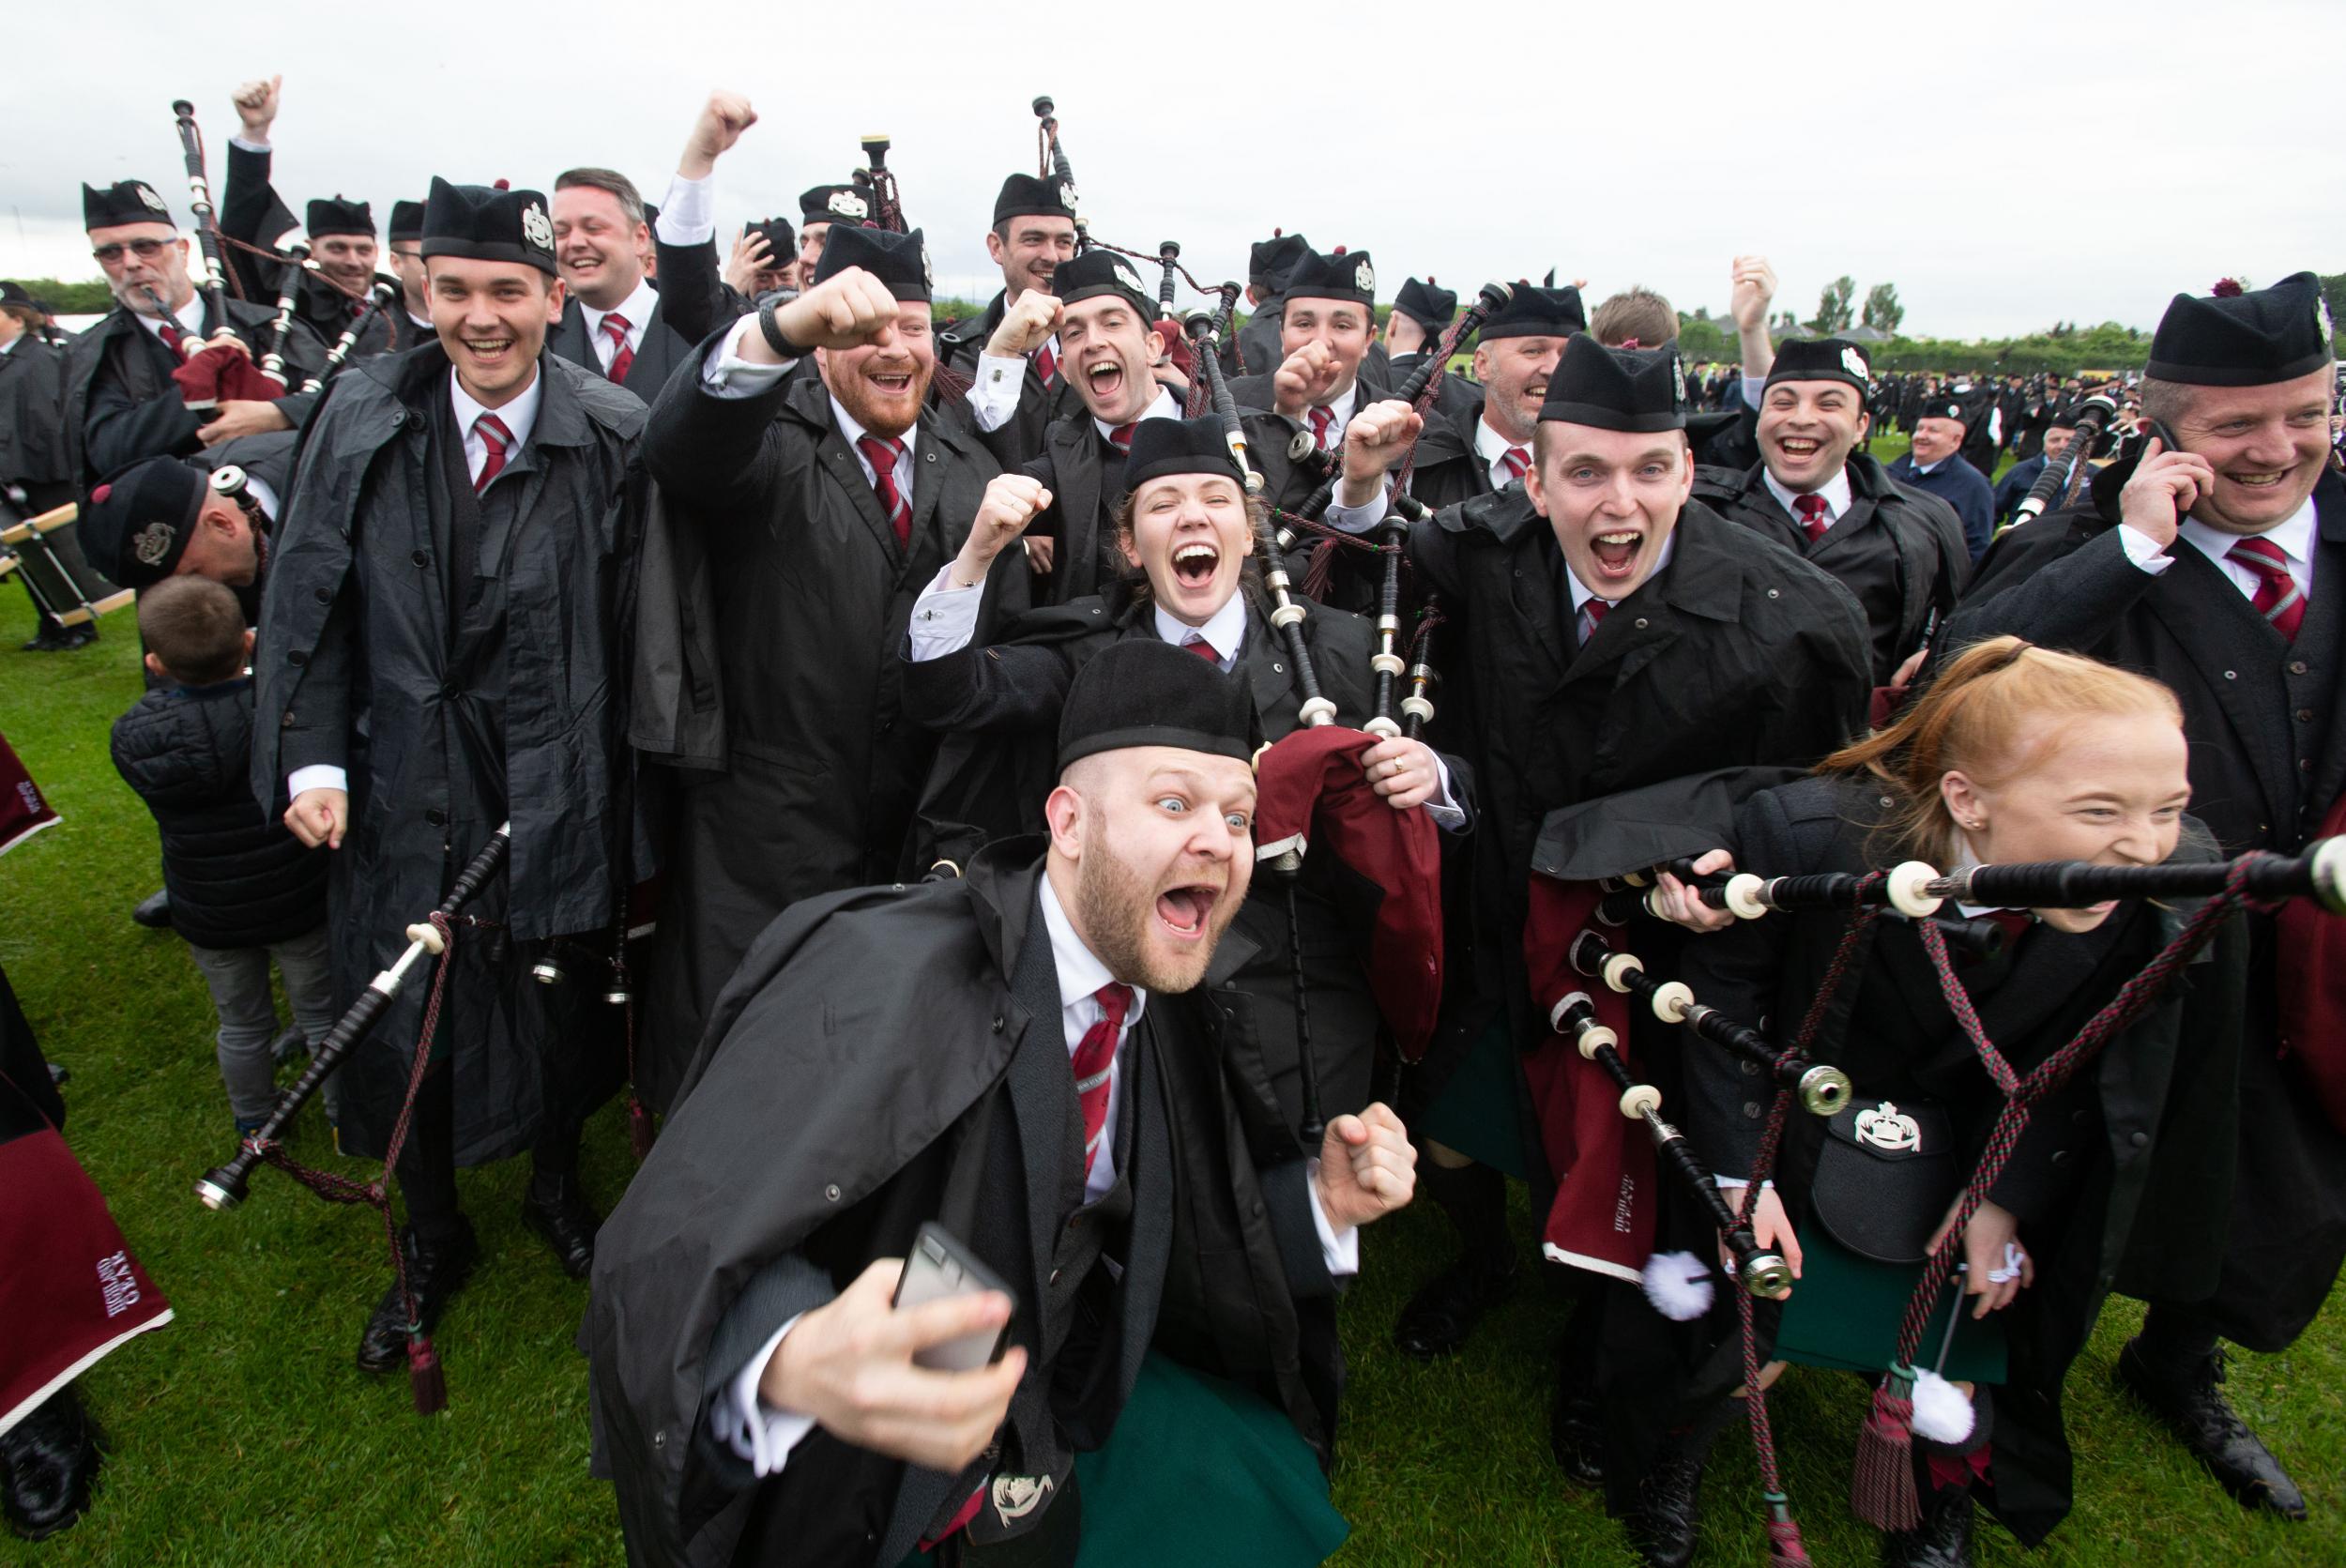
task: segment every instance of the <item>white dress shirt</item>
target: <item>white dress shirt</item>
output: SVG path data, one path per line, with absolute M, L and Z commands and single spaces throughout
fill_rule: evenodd
M 173 312 L 173 320 L 192 339 L 201 340 L 204 335 L 204 312 L 201 295 L 191 295 L 188 301 Z M 133 317 L 144 328 L 160 341 L 162 337 L 163 320 L 158 316 L 133 312 Z
M 1567 562 L 1564 574 L 1567 582 L 1575 614 L 1575 627 L 1577 640 L 1584 645 L 1593 633 L 1594 628 L 1585 624 L 1587 607 L 1592 601 L 1604 602 L 1608 613 L 1620 601 L 1602 598 L 1581 581 Z M 1649 582 L 1668 568 L 1674 556 L 1676 540 L 1674 531 L 1665 541 L 1660 558 L 1647 578 Z
M 1828 527 L 1838 522 L 1853 503 L 1853 495 L 1845 466 L 1834 474 L 1828 481 L 1815 492 L 1825 503 Z M 1799 510 L 1795 505 L 1795 493 L 1780 483 L 1763 463 L 1761 469 L 1763 482 L 1769 493 L 1796 523 L 1802 521 Z
M 800 1320 L 796 1316 L 784 1324 L 744 1367 L 724 1398 L 711 1401 L 712 1433 L 751 1464 L 757 1477 L 769 1477 L 781 1469 L 791 1451 L 816 1424 L 813 1417 L 769 1407 L 758 1395 L 763 1373 L 779 1346 Z M 1114 980 L 1113 972 L 1083 943 L 1046 875 L 1040 882 L 1039 902 L 1052 949 L 1061 1001 L 1062 1037 L 1071 1063 L 1086 1034 L 1104 1015 L 1095 993 Z M 1108 1099 L 1098 1150 L 1086 1176 L 1086 1201 L 1093 1201 L 1107 1191 L 1115 1180 L 1114 1133 L 1121 1089 L 1121 1055 L 1147 1006 L 1150 994 L 1133 986 L 1133 998 L 1122 1022 L 1116 1057 L 1109 1066 Z M 1314 1160 L 1306 1193 L 1325 1263 L 1332 1276 L 1348 1276 L 1358 1271 L 1358 1234 L 1355 1228 L 1335 1232 L 1319 1206 Z M 1151 1195 L 1151 1201 L 1169 1202 L 1165 1195 Z
M 636 288 L 615 311 L 628 323 L 627 339 L 631 352 L 640 353 L 649 318 L 659 301 L 659 296 L 647 279 L 640 279 Z M 606 376 L 617 351 L 615 343 L 603 326 L 604 319 L 614 312 L 597 309 L 581 299 L 581 305 L 588 340 Z
M 2178 529 L 2178 539 L 2194 546 L 2247 597 L 2252 600 L 2262 583 L 2259 574 L 2229 557 L 2230 552 L 2245 537 L 2262 537 L 2280 547 L 2300 593 L 2309 600 L 2313 589 L 2314 556 L 2317 545 L 2315 503 L 2309 495 L 2294 514 L 2260 536 L 2244 536 L 2219 530 L 2194 517 L 2186 517 Z M 2116 532 L 2130 562 L 2154 576 L 2162 573 L 2174 563 L 2171 546 L 2164 550 L 2145 533 L 2122 523 Z
M 1033 356 L 998 356 L 982 348 L 977 370 L 966 399 L 981 432 L 991 433 L 1005 424 L 1015 412 L 1023 393 L 1026 373 Z M 1056 333 L 1033 353 L 1048 349 L 1058 363 L 1063 384 L 1069 379 Z
M 1486 476 L 1494 491 L 1502 490 L 1517 481 L 1502 464 L 1508 450 L 1521 449 L 1529 462 L 1534 449 L 1532 442 L 1515 443 L 1493 427 L 1485 418 L 1477 419 L 1475 427 L 1474 449 L 1486 465 Z
M 675 175 L 662 201 L 654 226 L 657 239 L 677 248 L 709 242 L 714 236 L 714 175 L 693 181 Z
M 494 414 L 512 435 L 510 452 L 517 453 L 528 441 L 541 403 L 543 381 L 533 365 L 530 381 L 522 392 L 495 410 L 488 408 L 465 392 L 452 367 L 449 373 L 449 388 L 454 421 L 461 432 L 468 473 L 477 480 L 487 458 L 487 443 L 474 427 L 483 414 Z M 294 769 L 288 776 L 289 796 L 296 799 L 307 789 L 327 788 L 348 792 L 347 769 L 338 765 L 317 764 Z M 265 490 L 254 490 L 272 517 L 277 513 Z

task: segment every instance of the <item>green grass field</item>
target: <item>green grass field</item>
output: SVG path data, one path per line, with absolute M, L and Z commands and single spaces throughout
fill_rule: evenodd
M 450 1406 L 431 1420 L 413 1415 L 404 1379 L 370 1380 L 350 1362 L 359 1324 L 387 1279 L 385 1247 L 370 1213 L 319 1204 L 274 1172 L 260 1173 L 245 1208 L 217 1215 L 197 1205 L 189 1184 L 232 1150 L 229 1115 L 213 1063 L 206 994 L 175 937 L 132 927 L 128 911 L 159 883 L 155 830 L 107 758 L 107 726 L 140 691 L 132 626 L 116 615 L 98 647 L 66 657 L 0 653 L 0 725 L 67 820 L 0 861 L 0 956 L 50 1056 L 71 1068 L 69 1138 L 177 1315 L 175 1323 L 120 1350 L 83 1380 L 114 1444 L 92 1516 L 40 1548 L 0 1535 L 0 1562 L 74 1568 L 166 1564 L 356 1565 L 621 1563 L 610 1493 L 586 1475 L 586 1368 L 570 1345 L 585 1300 L 518 1223 L 521 1164 L 468 1174 L 465 1188 L 486 1257 L 439 1334 Z M 1562 1484 L 1546 1455 L 1549 1350 L 1561 1322 L 1537 1289 L 1521 1293 L 1456 1362 L 1427 1368 L 1402 1362 L 1386 1346 L 1393 1313 L 1447 1246 L 1431 1209 L 1396 1217 L 1369 1235 L 1366 1271 L 1344 1308 L 1353 1370 L 1335 1498 L 1356 1528 L 1343 1565 L 1626 1563 L 1634 1560 L 1593 1499 Z M 2246 1515 L 2108 1385 L 2110 1362 L 2138 1312 L 2113 1305 L 2069 1390 L 2081 1507 L 2036 1561 L 2059 1564 L 2338 1563 L 2346 1558 L 2346 1317 L 2337 1305 L 2290 1355 L 2241 1359 L 2231 1393 L 2291 1463 L 2316 1513 L 2302 1528 Z M 1875 1545 L 1843 1502 L 1851 1447 L 1862 1411 L 1850 1383 L 1815 1376 L 1788 1378 L 1775 1404 L 1796 1507 L 1820 1564 L 1868 1563 Z M 1712 1468 L 1708 1562 L 1764 1561 L 1749 1445 L 1730 1432 Z M 607 1205 L 632 1165 L 619 1117 L 607 1111 L 590 1130 L 586 1180 Z M 1981 1560 L 2017 1561 L 2011 1540 L 1988 1527 Z

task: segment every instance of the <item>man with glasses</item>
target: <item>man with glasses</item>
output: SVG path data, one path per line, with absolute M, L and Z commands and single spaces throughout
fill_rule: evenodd
M 67 360 L 65 428 L 73 476 L 85 489 L 131 462 L 158 455 L 186 456 L 234 438 L 300 427 L 318 399 L 295 390 L 323 367 L 326 348 L 305 323 L 294 322 L 285 347 L 287 395 L 271 401 L 224 399 L 203 410 L 189 407 L 171 373 L 189 355 L 216 340 L 240 342 L 247 353 L 265 334 L 275 314 L 268 306 L 224 298 L 225 321 L 214 319 L 190 277 L 188 247 L 163 200 L 145 181 L 126 180 L 101 190 L 84 185 L 84 225 L 117 307 L 71 343 Z

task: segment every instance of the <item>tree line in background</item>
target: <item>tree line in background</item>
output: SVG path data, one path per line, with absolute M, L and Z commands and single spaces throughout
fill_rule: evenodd
M 2065 376 L 2090 372 L 2137 369 L 2148 351 L 2148 334 L 2111 321 L 2088 327 L 2065 321 L 2031 335 L 1967 342 L 1901 336 L 1905 312 L 1893 282 L 1873 283 L 1859 303 L 1855 280 L 1844 274 L 1823 287 L 1815 316 L 1804 323 L 1790 311 L 1781 312 L 1773 327 L 1777 335 L 1830 336 L 1860 326 L 1887 335 L 1870 350 L 1874 366 L 1882 371 L 1963 370 L 1977 373 L 2031 374 L 2041 371 Z M 1740 358 L 1732 322 L 1699 308 L 1692 315 L 1681 314 L 1681 350 L 1694 362 L 1727 362 Z M 53 279 L 21 279 L 27 292 L 61 314 L 97 314 L 111 308 L 112 300 L 104 281 L 65 282 Z M 2346 272 L 2321 276 L 2323 293 L 2335 321 L 2346 321 Z M 936 311 L 940 323 L 978 313 L 983 302 L 939 299 Z M 1391 307 L 1379 307 L 1380 321 Z

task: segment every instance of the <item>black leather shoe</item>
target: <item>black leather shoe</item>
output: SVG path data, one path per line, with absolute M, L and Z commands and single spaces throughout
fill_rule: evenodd
M 1880 1560 L 1885 1568 L 1969 1568 L 1973 1560 L 1971 1552 L 1975 1509 L 1969 1487 L 1945 1487 L 1925 1495 L 1923 1519 L 1914 1530 L 1886 1532 L 1882 1538 Z
M 1520 1272 L 1510 1256 L 1505 1271 L 1495 1270 L 1477 1258 L 1462 1256 L 1425 1284 L 1405 1306 L 1396 1319 L 1393 1343 L 1403 1353 L 1420 1361 L 1430 1361 L 1459 1351 L 1483 1316 L 1514 1293 Z
M 448 1240 L 428 1248 L 419 1244 L 412 1229 L 403 1231 L 402 1244 L 406 1250 L 407 1276 L 425 1334 L 434 1331 L 449 1300 L 466 1281 L 479 1256 L 477 1241 L 468 1222 L 460 1221 L 461 1230 Z M 361 1339 L 356 1361 L 362 1370 L 377 1374 L 392 1372 L 406 1362 L 408 1343 L 406 1310 L 396 1278 L 372 1315 Z
M 1707 1456 L 1723 1423 L 1713 1422 L 1666 1439 L 1647 1474 L 1639 1481 L 1636 1507 L 1625 1521 L 1632 1543 L 1650 1568 L 1686 1568 L 1696 1553 L 1700 1525 L 1700 1490 Z
M 36 637 L 21 645 L 21 650 L 38 652 L 69 651 L 88 646 L 98 640 L 95 627 L 84 624 L 69 628 L 44 628 Z
M 1590 1391 L 1576 1381 L 1568 1386 L 1561 1380 L 1551 1410 L 1551 1451 L 1559 1468 L 1572 1482 L 1588 1486 L 1602 1486 L 1604 1479 L 1602 1437 L 1596 1402 Z
M 2119 1384 L 2143 1402 L 2235 1499 L 2247 1507 L 2269 1511 L 2290 1520 L 2302 1521 L 2308 1515 L 2304 1496 L 2277 1458 L 2228 1403 L 2221 1390 L 2228 1354 L 2220 1347 L 2183 1377 L 2163 1372 L 2140 1352 L 2139 1340 L 2129 1340 L 2118 1355 L 2115 1377 Z
M 93 1484 L 100 1464 L 98 1435 L 70 1384 L 53 1394 L 0 1439 L 0 1500 L 11 1530 L 29 1541 L 40 1541 L 73 1525 L 88 1508 Z
M 139 925 L 150 929 L 169 929 L 171 922 L 170 896 L 167 890 L 160 890 L 134 907 L 130 918 Z
M 542 1196 L 534 1178 L 522 1204 L 522 1216 L 528 1227 L 543 1240 L 568 1276 L 584 1280 L 591 1271 L 595 1238 L 602 1220 L 586 1199 L 575 1177 L 560 1179 L 550 1194 Z

